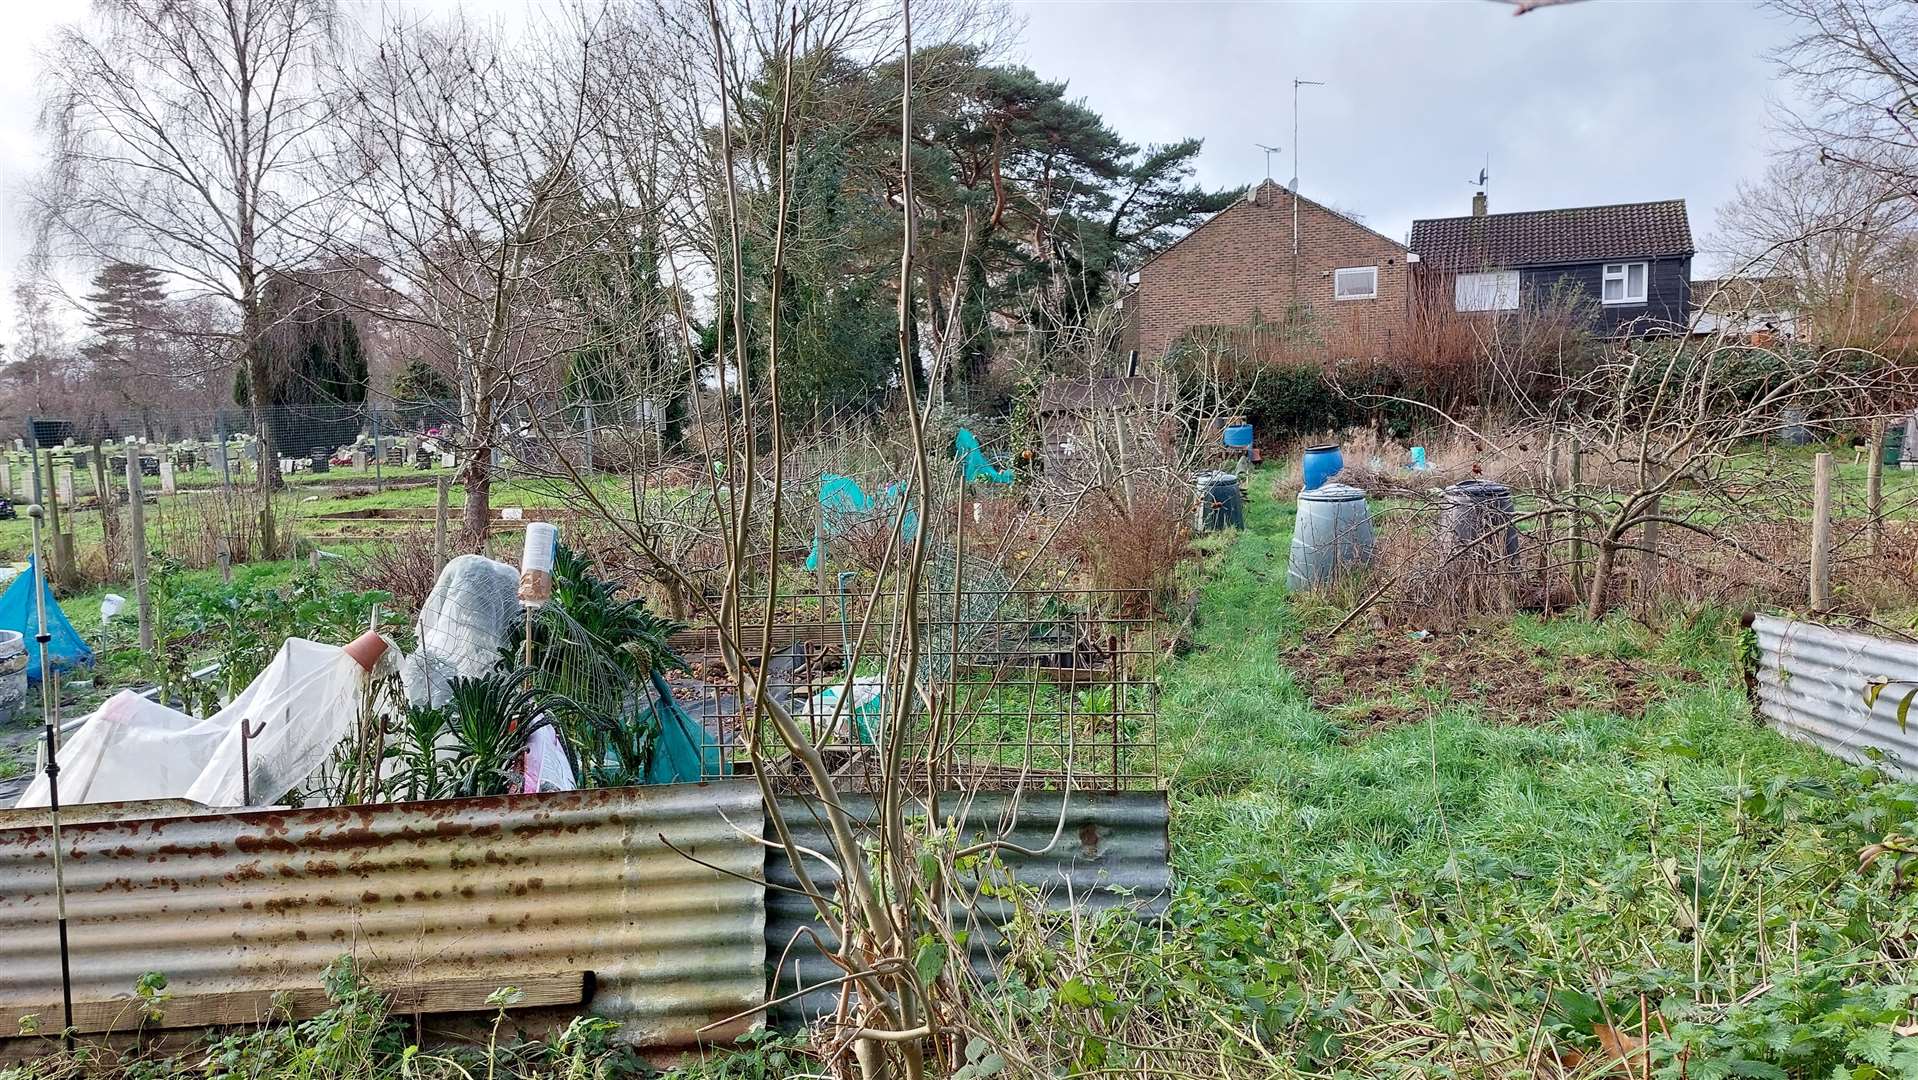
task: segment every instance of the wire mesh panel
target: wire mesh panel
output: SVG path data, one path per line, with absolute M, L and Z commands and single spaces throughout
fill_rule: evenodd
M 1001 788 L 1035 786 L 1115 790 L 1157 788 L 1158 618 L 1137 590 L 964 589 L 921 594 L 910 635 L 897 595 L 783 596 L 768 627 L 763 597 L 742 605 L 738 642 L 745 665 L 762 673 L 767 699 L 782 705 L 831 766 L 841 790 L 876 790 L 892 784 Z M 751 698 L 732 677 L 719 649 L 718 634 L 711 630 L 682 637 L 693 670 L 673 687 L 683 706 L 699 719 L 715 751 L 705 756 L 730 768 L 764 770 L 790 789 L 803 786 L 801 776 Z

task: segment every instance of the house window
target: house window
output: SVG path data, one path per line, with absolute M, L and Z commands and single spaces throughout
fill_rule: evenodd
M 1608 263 L 1603 265 L 1602 284 L 1602 302 L 1607 305 L 1642 304 L 1647 301 L 1648 264 L 1643 262 L 1627 263 Z
M 1519 271 L 1458 274 L 1455 284 L 1455 310 L 1463 312 L 1497 311 L 1516 310 L 1518 306 L 1520 278 Z
M 1373 266 L 1362 267 L 1340 268 L 1334 271 L 1334 298 L 1340 300 L 1374 298 L 1377 294 L 1377 268 Z

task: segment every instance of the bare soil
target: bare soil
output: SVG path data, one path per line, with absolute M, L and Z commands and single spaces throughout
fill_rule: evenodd
M 1352 739 L 1423 719 L 1444 705 L 1473 704 L 1492 722 L 1542 726 L 1578 709 L 1594 709 L 1629 716 L 1640 714 L 1675 682 L 1696 683 L 1700 677 L 1690 670 L 1663 668 L 1645 659 L 1558 653 L 1517 640 L 1501 630 L 1416 633 L 1384 630 L 1333 641 L 1308 641 L 1282 654 L 1317 706 L 1338 720 Z

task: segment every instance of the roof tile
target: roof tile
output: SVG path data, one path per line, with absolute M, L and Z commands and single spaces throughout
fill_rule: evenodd
M 1619 258 L 1685 256 L 1695 252 L 1683 199 L 1662 201 L 1422 220 L 1413 221 L 1410 247 L 1424 262 L 1440 269 L 1458 271 L 1587 263 Z

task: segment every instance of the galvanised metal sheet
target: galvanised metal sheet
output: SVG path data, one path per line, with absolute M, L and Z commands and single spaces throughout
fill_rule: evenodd
M 1918 777 L 1918 703 L 1914 705 L 1903 729 L 1896 718 L 1900 701 L 1918 685 L 1918 644 L 1760 615 L 1753 622 L 1759 645 L 1758 695 L 1760 712 L 1772 726 L 1783 732 L 1814 743 L 1847 760 L 1862 761 L 1880 752 L 1888 769 L 1906 778 Z M 1873 682 L 1889 682 L 1872 706 L 1865 703 L 1866 690 Z
M 586 1011 L 619 1021 L 623 1038 L 640 1046 L 678 1046 L 737 1034 L 756 1022 L 756 1016 L 710 1032 L 705 1025 L 764 1003 L 764 849 L 739 834 L 759 835 L 764 811 L 756 784 L 736 781 L 399 804 L 105 820 L 62 827 L 75 1001 L 126 998 L 142 972 L 164 972 L 174 996 L 317 987 L 327 964 L 348 953 L 379 983 L 430 984 L 435 980 L 497 978 L 503 987 L 519 976 L 591 971 L 598 987 Z M 60 995 L 49 828 L 0 829 L 0 1006 L 50 1006 L 40 1015 L 58 1018 Z
M 941 818 L 958 824 L 962 837 L 1004 839 L 1039 855 L 1029 856 L 1002 849 L 1000 857 L 1017 880 L 1042 892 L 1050 908 L 1101 911 L 1122 906 L 1148 917 L 1163 913 L 1171 892 L 1167 797 L 1163 791 L 1098 792 L 1045 790 L 1020 792 L 947 793 L 940 798 Z M 800 930 L 807 926 L 831 947 L 838 937 L 818 922 L 812 901 L 791 889 L 798 885 L 783 851 L 767 850 L 767 963 L 777 966 L 767 1000 L 774 1000 L 842 974 Z M 1010 914 L 1007 902 L 983 897 L 973 906 L 980 923 L 969 927 L 970 964 L 983 980 L 991 977 L 1000 957 L 998 928 Z M 828 855 L 832 850 L 816 801 L 802 796 L 782 796 L 779 804 L 797 844 Z M 776 1027 L 791 1031 L 835 1010 L 839 990 L 832 986 L 774 1006 L 768 1019 Z M 875 799 L 866 795 L 846 795 L 840 801 L 858 821 L 874 813 Z M 838 876 L 812 859 L 807 865 L 816 885 L 830 897 Z M 927 816 L 923 802 L 913 801 L 906 807 L 907 818 Z

